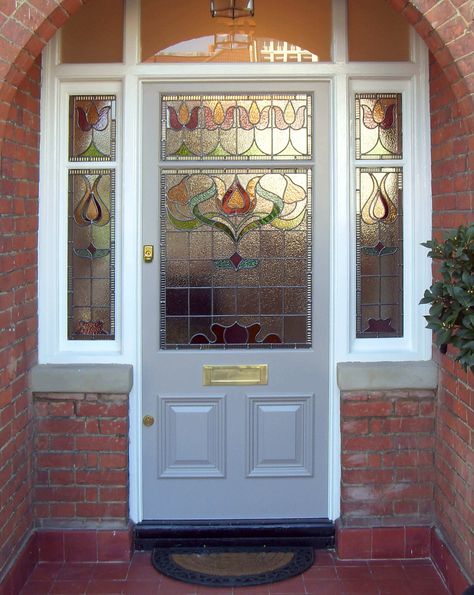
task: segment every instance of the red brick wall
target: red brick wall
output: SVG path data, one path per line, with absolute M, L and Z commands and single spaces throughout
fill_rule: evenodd
M 341 513 L 342 525 L 346 527 L 423 525 L 432 522 L 434 480 L 433 457 L 435 418 L 435 395 L 433 391 L 346 391 L 341 396 L 341 438 L 342 442 Z
M 443 357 L 435 347 L 434 356 L 440 366 L 440 387 L 438 397 L 438 412 L 436 426 L 435 468 L 436 472 L 435 509 L 438 524 L 453 551 L 474 580 L 474 374 L 464 372 L 453 360 L 452 352 Z M 431 89 L 432 164 L 433 184 L 433 234 L 441 238 L 444 230 L 474 221 L 474 134 L 468 134 L 465 117 L 459 112 L 447 75 L 433 59 L 430 67 Z
M 74 526 L 75 522 L 91 521 L 93 526 L 102 523 L 126 524 L 128 520 L 128 397 L 124 395 L 86 394 L 49 394 L 39 393 L 34 395 L 35 421 L 35 518 L 39 526 L 53 526 L 60 525 L 59 521 L 69 520 L 69 526 Z
M 38 64 L 34 64 L 18 90 L 9 114 L 0 162 L 0 536 L 0 573 L 17 545 L 26 537 L 33 524 L 31 461 L 32 435 L 31 395 L 28 390 L 28 371 L 37 358 L 37 259 L 36 252 L 38 160 L 39 122 L 39 88 L 40 70 Z

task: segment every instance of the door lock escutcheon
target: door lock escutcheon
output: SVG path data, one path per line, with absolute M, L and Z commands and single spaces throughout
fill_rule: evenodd
M 149 427 L 153 426 L 153 425 L 155 422 L 155 420 L 153 416 L 149 415 L 145 415 L 143 418 L 143 422 L 144 426 Z
M 143 248 L 143 258 L 145 263 L 150 263 L 153 261 L 154 253 L 154 246 L 152 245 L 144 245 Z

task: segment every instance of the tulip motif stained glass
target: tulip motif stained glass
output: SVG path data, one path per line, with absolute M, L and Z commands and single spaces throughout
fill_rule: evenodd
M 357 245 L 357 337 L 403 337 L 403 311 L 402 276 L 403 258 L 402 229 L 402 168 L 356 168 L 357 224 L 356 235 Z
M 312 95 L 308 94 L 258 94 L 254 95 L 166 95 L 162 97 L 162 160 L 213 160 L 306 159 L 311 158 Z
M 361 93 L 355 95 L 355 145 L 356 159 L 402 159 L 402 93 Z
M 311 172 L 310 168 L 290 169 L 238 169 L 166 169 L 162 171 L 161 235 L 161 347 L 165 349 L 253 347 L 311 347 L 311 245 Z
M 112 95 L 92 95 L 90 96 L 71 96 L 69 108 L 70 127 L 69 146 L 69 161 L 115 161 L 116 127 L 116 97 Z
M 115 172 L 111 169 L 70 169 L 69 174 L 69 219 L 68 242 L 68 339 L 114 339 L 114 275 L 115 243 L 114 224 Z

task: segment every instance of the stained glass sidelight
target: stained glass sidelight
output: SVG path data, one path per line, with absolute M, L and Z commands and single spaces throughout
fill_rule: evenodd
M 114 278 L 115 256 L 115 241 L 114 226 L 115 172 L 111 169 L 71 169 L 69 173 L 68 254 L 68 339 L 105 339 L 109 340 L 114 338 L 114 311 L 115 293 Z
M 358 93 L 355 97 L 355 145 L 356 159 L 402 159 L 402 97 L 400 93 Z
M 192 159 L 209 160 L 307 159 L 311 157 L 311 141 L 312 109 L 311 94 L 260 94 L 256 95 L 167 95 L 162 97 L 162 160 L 188 160 Z
M 87 96 L 71 96 L 69 108 L 70 127 L 69 136 L 69 161 L 115 161 L 116 127 L 116 118 L 115 113 L 116 97 L 112 95 L 89 95 Z
M 402 271 L 403 261 L 402 238 L 402 168 L 356 168 L 357 225 L 357 337 L 403 337 L 403 318 Z
M 162 171 L 161 236 L 161 329 L 161 349 L 221 348 L 259 348 L 292 347 L 306 348 L 311 346 L 311 170 L 307 168 L 291 169 L 167 169 Z

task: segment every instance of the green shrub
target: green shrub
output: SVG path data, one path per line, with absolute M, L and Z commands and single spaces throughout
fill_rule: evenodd
M 441 280 L 435 281 L 431 287 L 425 291 L 421 304 L 432 304 L 426 317 L 428 328 L 434 331 L 436 344 L 440 347 L 441 351 L 445 354 L 448 344 L 453 345 L 457 351 L 456 359 L 464 369 L 474 371 L 474 223 L 467 227 L 462 226 L 450 233 L 442 243 L 432 240 L 421 244 L 430 249 L 428 257 L 442 261 L 440 268 Z

